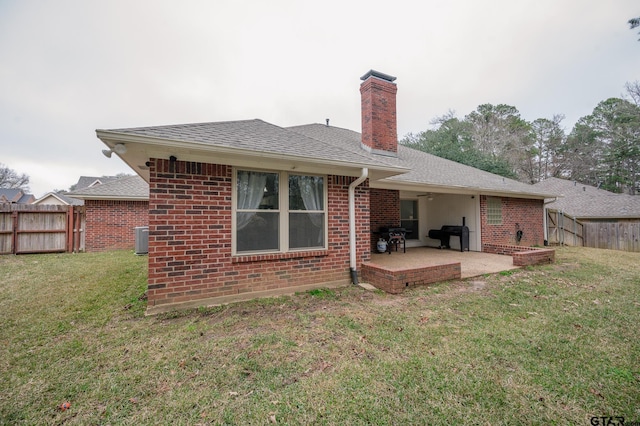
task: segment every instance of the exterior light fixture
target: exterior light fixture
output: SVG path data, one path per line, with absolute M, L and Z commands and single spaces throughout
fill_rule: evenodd
M 120 144 L 116 144 L 113 148 L 106 150 L 102 150 L 103 156 L 104 154 L 107 158 L 111 158 L 113 152 L 114 152 L 119 155 L 123 155 L 127 152 L 127 148 L 125 144 L 119 143 Z

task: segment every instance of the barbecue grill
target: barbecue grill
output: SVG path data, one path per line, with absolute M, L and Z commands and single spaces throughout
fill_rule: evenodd
M 404 228 L 398 227 L 381 227 L 379 232 L 387 242 L 387 251 L 390 255 L 391 253 L 392 246 L 395 246 L 396 253 L 398 250 L 398 245 L 402 245 L 404 254 L 406 251 L 406 241 L 405 237 L 408 231 Z
M 443 225 L 440 230 L 435 229 L 429 230 L 428 235 L 429 238 L 441 240 L 439 248 L 445 248 L 450 249 L 450 236 L 460 236 L 460 251 L 469 251 L 469 228 L 466 226 Z

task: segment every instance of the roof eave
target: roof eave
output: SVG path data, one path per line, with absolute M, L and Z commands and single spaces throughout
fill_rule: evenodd
M 91 195 L 73 194 L 74 198 L 85 200 L 106 200 L 129 201 L 148 201 L 150 197 L 146 196 L 118 196 L 110 195 L 112 196 L 104 195 Z
M 348 175 L 359 176 L 361 168 L 369 168 L 372 179 L 380 179 L 406 173 L 411 170 L 403 167 L 385 165 L 366 162 L 356 162 L 314 158 L 302 155 L 293 155 L 207 144 L 191 141 L 187 142 L 164 138 L 134 135 L 105 130 L 96 130 L 97 137 L 111 149 L 118 143 L 128 144 L 126 153 L 122 155 L 116 154 L 138 174 L 149 182 L 148 170 L 141 166 L 150 158 L 168 158 L 172 155 L 183 161 L 206 162 L 216 161 L 220 164 L 228 164 L 234 166 L 240 166 L 249 165 L 267 167 L 265 160 L 293 170 L 300 169 L 301 171 L 315 167 L 319 167 L 323 170 L 331 171 Z M 202 156 L 215 155 L 215 159 L 207 159 Z
M 388 181 L 382 180 L 377 182 L 371 183 L 370 187 L 382 189 L 394 189 L 401 190 L 426 191 L 442 193 L 470 194 L 468 195 L 478 194 L 494 196 L 500 196 L 535 199 L 555 198 L 555 195 L 540 193 L 534 193 L 504 189 L 505 190 L 497 190 L 494 188 L 488 188 L 477 186 L 451 185 L 431 184 L 424 182 L 400 181 Z

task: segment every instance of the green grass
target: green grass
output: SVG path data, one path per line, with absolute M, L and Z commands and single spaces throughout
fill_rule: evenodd
M 146 258 L 124 253 L 0 256 L 0 424 L 190 424 L 424 424 L 588 424 L 591 416 L 624 416 L 627 422 L 640 420 L 640 254 L 596 250 L 559 248 L 556 264 L 413 289 L 395 296 L 356 287 L 317 290 L 288 296 L 145 317 Z M 72 408 L 63 412 L 56 407 L 67 400 Z

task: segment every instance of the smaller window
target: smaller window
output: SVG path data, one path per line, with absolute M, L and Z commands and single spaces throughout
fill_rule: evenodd
M 406 237 L 407 240 L 412 239 L 419 239 L 419 229 L 418 200 L 400 200 L 400 207 L 401 227 L 406 229 L 408 231 Z
M 501 198 L 493 197 L 487 197 L 487 223 L 490 225 L 502 225 L 502 202 Z

